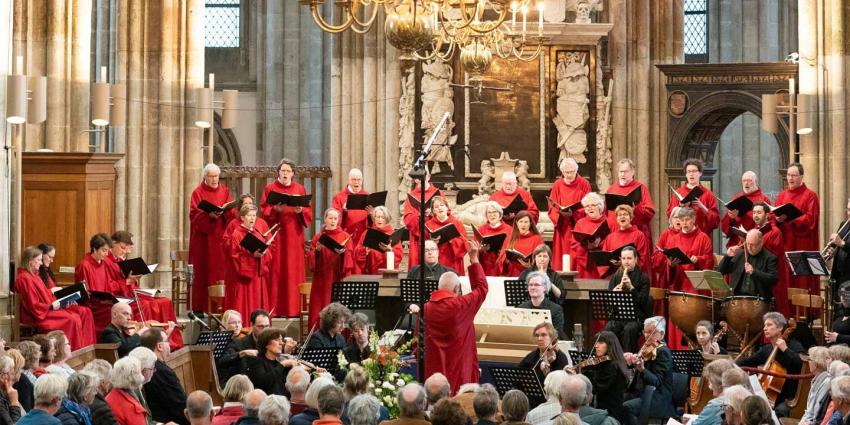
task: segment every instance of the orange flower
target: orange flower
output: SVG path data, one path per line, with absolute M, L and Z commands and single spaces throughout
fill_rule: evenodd
M 385 366 L 387 362 L 387 358 L 385 353 L 381 353 L 379 356 L 379 364 L 382 364 L 380 365 Z

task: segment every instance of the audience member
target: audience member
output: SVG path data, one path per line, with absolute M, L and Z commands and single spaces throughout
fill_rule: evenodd
M 37 376 L 35 376 L 35 372 L 39 365 L 39 361 L 41 357 L 41 347 L 35 341 L 23 341 L 18 345 L 18 349 L 24 357 L 25 361 L 23 376 L 28 379 L 33 387 L 34 387 Z
M 6 354 L 13 360 L 14 364 L 12 375 L 13 388 L 18 391 L 18 399 L 25 412 L 32 409 L 34 402 L 34 387 L 28 378 L 23 376 L 24 367 L 26 366 L 26 360 L 22 354 L 18 349 L 7 349 Z
M 346 405 L 341 420 L 344 424 L 349 425 L 350 423 L 347 412 L 348 402 L 356 396 L 366 394 L 368 389 L 369 379 L 368 372 L 358 364 L 351 364 L 349 371 L 345 377 L 343 384 L 344 393 L 346 400 Z M 379 422 L 389 419 L 389 412 L 384 406 L 380 406 L 379 413 Z
M 381 412 L 381 410 L 386 408 L 381 405 L 377 398 L 369 394 L 360 394 L 349 400 L 345 409 L 345 413 L 349 420 L 351 425 L 378 425 Z
M 338 387 L 334 385 L 323 387 L 318 393 L 318 406 L 319 418 L 312 423 L 315 425 L 342 425 L 340 418 L 344 410 L 345 399 L 343 391 Z
M 88 406 L 93 402 L 97 390 L 96 383 L 96 379 L 91 375 L 83 373 L 75 373 L 68 378 L 67 398 L 62 400 L 60 409 L 54 415 L 60 419 L 63 425 L 91 425 L 91 413 Z
M 299 365 L 291 369 L 286 378 L 286 388 L 290 394 L 290 414 L 295 415 L 301 413 L 308 407 L 306 403 L 306 393 L 309 386 L 311 378 L 309 373 L 304 368 Z
M 144 398 L 153 418 L 157 421 L 164 422 L 172 421 L 184 425 L 190 423 L 183 411 L 187 405 L 187 396 L 177 375 L 165 362 L 166 358 L 170 355 L 170 344 L 165 332 L 158 328 L 151 328 L 141 334 L 140 342 L 141 348 L 154 355 L 151 376 L 143 387 Z M 143 370 L 148 366 L 143 362 Z M 133 350 L 131 354 L 137 352 L 138 348 Z
M 147 423 L 148 410 L 142 404 L 137 394 L 141 394 L 142 387 L 146 380 L 140 360 L 132 355 L 117 360 L 109 376 L 113 386 L 105 398 L 116 419 L 116 423 L 123 425 L 137 425 Z M 153 361 L 151 361 L 150 369 L 153 367 Z
M 608 411 L 604 409 L 600 409 L 590 406 L 594 398 L 593 385 L 589 377 L 579 373 L 578 377 L 585 383 L 586 389 L 586 396 L 581 408 L 579 410 L 579 416 L 582 422 L 592 425 L 618 425 L 619 421 L 614 417 L 609 415 Z
M 231 377 L 227 382 L 222 392 L 224 403 L 220 410 L 216 413 L 212 421 L 212 425 L 229 425 L 238 420 L 244 413 L 242 403 L 246 395 L 255 388 L 246 375 L 238 374 Z
M 497 425 L 496 417 L 499 405 L 499 395 L 494 386 L 490 384 L 483 384 L 474 392 L 473 405 L 474 412 L 477 419 L 476 425 Z
M 290 404 L 286 397 L 278 395 L 270 395 L 262 402 L 259 408 L 259 418 L 262 425 L 287 425 L 290 417 Z
M 558 393 L 562 413 L 566 415 L 568 414 L 576 416 L 580 420 L 580 410 L 587 396 L 587 386 L 577 375 L 568 375 L 562 382 L 561 388 Z M 507 409 L 504 405 L 502 409 Z M 583 425 L 587 423 L 582 421 Z
M 8 356 L 0 354 L 0 424 L 5 425 L 11 425 L 18 421 L 24 413 L 23 408 L 19 401 L 18 392 L 13 388 L 12 375 L 14 364 L 13 360 Z
M 809 425 L 813 423 L 829 390 L 831 378 L 828 372 L 828 369 L 832 359 L 828 348 L 821 346 L 814 346 L 808 349 L 808 361 L 810 372 L 815 375 L 812 379 L 811 384 L 806 403 L 806 408 L 799 422 L 800 425 Z
M 39 377 L 45 373 L 45 368 L 50 365 L 55 357 L 56 353 L 54 342 L 55 341 L 44 334 L 38 334 L 33 337 L 33 342 L 39 345 L 40 355 L 38 365 L 34 371 L 34 376 Z
M 59 330 L 53 330 L 46 335 L 53 340 L 56 353 L 51 364 L 45 368 L 46 373 L 62 374 L 67 378 L 76 373 L 76 371 L 65 362 L 71 355 L 72 350 L 70 342 L 63 331 Z
M 473 424 L 477 422 L 478 418 L 475 414 L 473 403 L 476 391 L 481 387 L 478 383 L 467 383 L 461 385 L 453 399 L 459 403 L 464 412 L 470 419 Z
M 748 396 L 741 404 L 740 416 L 742 425 L 772 425 L 775 423 L 773 418 L 772 411 L 767 401 L 758 396 Z
M 428 407 L 429 413 L 440 399 L 449 397 L 451 388 L 446 376 L 441 373 L 434 373 L 424 381 L 424 387 L 427 395 Z
M 724 390 L 722 395 L 725 400 L 725 425 L 741 425 L 741 407 L 744 400 L 753 394 L 741 385 L 735 385 Z
M 254 389 L 245 396 L 243 403 L 243 407 L 244 415 L 237 420 L 234 424 L 241 425 L 260 425 L 259 416 L 259 409 L 263 401 L 267 398 L 267 394 L 263 391 L 259 389 Z
M 575 415 L 567 414 L 561 414 L 556 416 L 554 420 L 552 421 L 552 425 L 581 425 L 582 423 Z
M 529 413 L 526 420 L 533 425 L 547 424 L 563 412 L 559 398 L 560 390 L 567 375 L 564 370 L 550 372 L 546 377 L 544 381 L 543 389 L 546 401 L 533 409 Z
M 293 416 L 290 420 L 290 425 L 311 425 L 312 423 L 320 418 L 319 411 L 319 392 L 324 388 L 328 386 L 334 386 L 334 383 L 332 379 L 325 377 L 319 377 L 311 383 L 306 393 L 305 400 L 308 407 L 299 414 Z
M 518 390 L 511 390 L 506 393 L 502 399 L 502 405 L 504 420 L 501 424 L 526 425 L 531 425 L 525 420 L 529 411 L 529 401 L 526 395 L 522 392 Z
M 189 419 L 189 424 L 194 425 L 208 425 L 212 424 L 213 412 L 213 403 L 210 395 L 203 391 L 198 390 L 191 393 L 186 398 L 186 407 L 184 413 L 185 417 Z
M 725 408 L 725 401 L 722 395 L 724 388 L 722 378 L 724 374 L 727 370 L 735 369 L 736 367 L 733 361 L 729 359 L 718 359 L 709 363 L 704 370 L 702 379 L 706 379 L 708 383 L 708 387 L 712 392 L 713 397 L 703 408 L 691 425 L 721 425 L 723 420 L 722 416 Z
M 430 416 L 432 425 L 466 425 L 469 423 L 469 419 L 466 415 L 458 402 L 452 399 L 446 397 L 441 399 L 434 405 Z
M 59 375 L 49 374 L 45 374 L 38 378 L 35 385 L 35 406 L 26 415 L 16 422 L 17 425 L 62 425 L 61 421 L 53 416 L 59 409 L 62 401 L 66 397 L 67 387 L 67 380 L 63 377 Z
M 86 365 L 82 372 L 96 378 L 96 385 L 97 391 L 93 400 L 89 406 L 91 413 L 92 425 L 111 425 L 116 423 L 115 417 L 110 407 L 105 399 L 111 388 L 111 381 L 110 376 L 112 369 L 112 365 L 104 359 L 95 359 Z
M 400 389 L 397 395 L 397 400 L 399 408 L 399 418 L 392 420 L 380 422 L 380 425 L 429 425 L 430 423 L 425 414 L 426 404 L 427 402 L 425 389 L 417 383 L 409 383 Z

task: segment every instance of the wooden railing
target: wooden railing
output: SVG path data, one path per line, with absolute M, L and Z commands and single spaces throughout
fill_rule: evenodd
M 258 203 L 262 202 L 261 196 L 266 185 L 272 182 L 277 176 L 277 168 L 273 166 L 222 166 L 221 171 L 221 180 L 231 191 L 234 197 L 247 193 L 253 194 Z M 304 185 L 307 193 L 313 194 L 313 201 L 314 219 L 310 224 L 307 236 L 311 238 L 315 234 L 317 225 L 320 221 L 325 210 L 330 207 L 333 194 L 330 187 L 330 182 L 332 175 L 330 168 L 325 166 L 315 167 L 298 166 L 294 168 L 295 180 Z

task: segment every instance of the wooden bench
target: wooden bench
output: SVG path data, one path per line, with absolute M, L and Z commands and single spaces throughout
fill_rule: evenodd
M 88 363 L 95 359 L 101 359 L 105 360 L 111 364 L 114 364 L 118 358 L 117 350 L 119 345 L 118 343 L 111 343 L 109 344 L 96 344 L 81 348 L 72 352 L 70 358 L 65 361 L 68 365 L 76 370 L 81 370 Z
M 210 346 L 204 346 L 190 345 L 173 352 L 164 362 L 176 373 L 187 395 L 196 390 L 203 390 L 212 396 L 214 406 L 223 404 L 223 398 L 212 350 Z

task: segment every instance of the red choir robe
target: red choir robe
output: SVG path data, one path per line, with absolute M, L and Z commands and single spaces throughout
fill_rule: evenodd
M 696 214 L 696 226 L 707 235 L 711 235 L 714 229 L 718 227 L 720 221 L 719 210 L 716 197 L 711 190 L 701 184 L 703 192 L 699 199 L 709 211 L 707 213 L 697 206 L 692 207 Z M 665 215 L 669 218 L 674 208 L 680 205 L 677 196 L 671 195 Z M 691 190 L 685 182 L 675 191 L 685 197 Z
M 666 289 L 666 284 L 670 279 L 670 271 L 664 262 L 665 257 L 659 249 L 666 249 L 675 245 L 674 239 L 679 233 L 678 229 L 671 227 L 667 227 L 661 234 L 655 246 L 650 248 L 651 252 L 645 267 L 650 270 L 651 287 Z M 666 299 L 662 299 L 661 302 L 655 302 L 653 306 L 653 311 L 654 315 L 666 316 Z
M 500 189 L 490 196 L 490 200 L 496 202 L 504 208 L 511 204 L 516 196 L 520 196 L 528 207 L 526 211 L 530 214 L 534 223 L 537 224 L 539 217 L 539 210 L 530 193 L 522 188 L 517 188 L 514 193 L 509 195 L 504 192 L 504 189 Z M 513 220 L 503 216 L 503 220 L 506 224 L 511 225 L 513 224 Z
M 266 288 L 273 258 L 272 249 L 267 249 L 265 253 L 259 258 L 241 246 L 241 241 L 249 232 L 262 241 L 268 240 L 262 235 L 263 230 L 256 226 L 251 230 L 240 224 L 229 237 L 227 278 L 225 282 L 225 297 L 224 304 L 226 309 L 232 309 L 237 311 L 244 317 L 249 317 L 252 311 L 259 308 L 268 309 L 268 292 Z
M 485 251 L 483 247 L 479 254 L 479 260 L 486 276 L 500 276 L 503 270 L 502 261 L 499 256 L 507 243 L 512 231 L 512 227 L 500 221 L 498 226 L 494 227 L 487 223 L 477 228 L 478 232 L 484 237 L 502 234 L 506 235 L 504 243 L 494 252 Z
M 313 212 L 312 207 L 303 207 L 300 213 L 296 212 L 294 207 L 285 207 L 279 212 L 275 211 L 273 206 L 266 203 L 267 196 L 272 191 L 284 194 L 306 195 L 306 190 L 301 184 L 292 181 L 288 187 L 281 183 L 279 179 L 275 179 L 272 183 L 268 184 L 263 190 L 261 209 L 263 217 L 270 227 L 278 223 L 278 234 L 272 244 L 271 251 L 273 261 L 270 270 L 267 299 L 269 309 L 274 308 L 278 315 L 292 318 L 300 313 L 300 300 L 299 285 L 306 281 L 305 242 L 304 231 L 313 219 Z
M 363 245 L 367 234 L 363 231 L 354 249 L 354 274 L 360 274 L 375 275 L 380 274 L 379 269 L 387 269 L 387 253 L 374 250 Z M 398 271 L 403 255 L 403 248 L 400 241 L 391 247 L 394 254 L 394 269 Z M 394 231 L 392 225 L 388 224 L 383 227 L 379 228 L 374 225 L 370 227 L 379 230 L 390 236 Z
M 229 221 L 223 236 L 223 240 L 226 248 L 230 246 L 230 238 L 233 234 L 237 227 L 241 227 L 242 223 L 241 217 L 236 217 Z M 254 224 L 254 228 L 261 233 L 266 233 L 270 227 L 266 221 L 262 217 L 257 217 Z M 273 232 L 266 237 L 271 237 Z M 228 256 L 230 255 L 228 252 Z
M 476 337 L 473 319 L 485 300 L 488 290 L 485 274 L 480 264 L 471 263 L 469 269 L 471 292 L 460 297 L 447 290 L 438 290 L 433 292 L 424 307 L 424 313 L 428 320 L 428 331 L 425 336 L 425 349 L 428 354 L 425 359 L 425 378 L 439 372 L 445 375 L 452 387 L 452 394 L 456 393 L 460 386 L 467 383 L 477 383 L 480 376 L 476 344 Z
M 451 241 L 438 243 L 439 253 L 439 263 L 456 271 L 458 275 L 464 275 L 464 257 L 467 252 L 466 230 L 463 224 L 458 220 L 450 215 L 448 215 L 446 220 L 440 221 L 436 216 L 432 216 L 425 224 L 427 229 L 437 229 L 450 223 L 454 224 L 460 236 L 453 239 Z
M 344 230 L 338 228 L 333 230 L 323 229 L 320 233 L 316 234 L 311 242 L 310 266 L 313 272 L 309 303 L 309 315 L 308 328 L 312 330 L 319 322 L 320 311 L 331 302 L 332 288 L 334 282 L 341 281 L 352 272 L 354 267 L 352 243 L 350 243 L 351 236 Z M 327 235 L 337 242 L 346 246 L 345 252 L 340 254 L 318 242 L 322 235 Z
M 189 211 L 190 221 L 189 263 L 193 265 L 194 275 L 191 290 L 191 309 L 205 311 L 208 307 L 208 287 L 216 282 L 224 280 L 226 267 L 225 254 L 225 248 L 222 240 L 227 223 L 235 214 L 232 208 L 216 219 L 211 219 L 208 213 L 198 208 L 201 201 L 205 200 L 215 205 L 222 205 L 233 200 L 228 188 L 221 184 L 214 189 L 203 182 L 192 192 Z
M 138 308 L 133 309 L 134 315 L 134 319 L 138 321 L 145 320 L 155 320 L 164 323 L 171 321 L 177 324 L 177 319 L 172 301 L 167 297 L 154 297 L 144 294 L 138 294 L 138 301 L 144 316 L 142 317 Z M 111 279 L 116 282 L 127 281 L 117 263 L 124 259 L 116 257 L 110 250 L 104 260 L 109 270 Z M 180 330 L 176 328 L 172 332 L 169 338 L 169 342 L 172 350 L 176 350 L 182 348 L 183 344 L 182 334 Z M 112 295 L 135 298 L 134 290 L 140 287 L 134 282 L 119 286 L 123 289 L 123 293 L 115 293 Z
M 105 260 L 98 262 L 93 258 L 91 253 L 87 253 L 75 270 L 75 281 L 80 282 L 84 281 L 89 291 L 107 292 L 114 295 L 119 294 L 123 295 L 127 289 L 126 278 L 115 279 L 111 267 Z M 112 305 L 109 301 L 90 299 L 88 305 L 93 314 L 95 331 L 99 334 L 111 321 L 111 309 Z M 138 314 L 139 306 L 134 303 L 130 305 L 135 314 Z
M 578 278 L 592 278 L 596 279 L 600 278 L 599 272 L 595 264 L 590 260 L 586 243 L 577 242 L 574 238 L 571 242 L 571 250 L 573 253 L 571 260 L 578 273 Z M 593 234 L 599 227 L 603 223 L 609 220 L 603 215 L 597 219 L 593 220 L 586 216 L 579 220 L 573 229 L 573 231 L 589 234 Z M 604 239 L 603 239 L 600 246 L 604 245 Z
M 419 227 L 419 208 L 414 206 L 408 196 L 405 200 L 403 212 L 403 222 L 409 231 L 410 237 L 410 242 L 408 248 L 408 270 L 420 263 L 419 256 L 419 246 L 421 234 Z M 434 196 L 444 197 L 439 189 L 431 183 L 425 191 L 425 198 L 426 202 Z M 413 197 L 418 201 L 420 200 L 420 191 L 418 187 L 415 187 L 411 190 L 409 195 Z M 425 217 L 426 223 L 430 217 Z
M 526 255 L 531 255 L 536 247 L 544 243 L 542 236 L 530 231 L 524 235 L 519 235 L 511 247 L 507 241 L 503 250 L 502 255 L 504 267 L 501 276 L 513 277 L 517 277 L 528 267 L 524 266 L 517 260 L 509 260 L 505 257 L 504 250 L 509 249 L 514 249 Z M 534 258 L 532 258 L 530 263 L 534 264 Z
M 779 228 L 782 234 L 785 251 L 820 251 L 821 247 L 818 237 L 819 209 L 819 202 L 817 194 L 807 187 L 803 182 L 797 189 L 786 189 L 779 193 L 774 204 L 778 206 L 788 203 L 792 204 L 803 212 L 803 215 L 789 222 L 775 223 Z M 812 294 L 820 294 L 819 276 L 810 276 L 808 277 L 792 277 L 789 283 L 790 287 L 809 289 Z
M 349 210 L 344 208 L 349 194 L 354 194 L 348 185 L 345 189 L 335 194 L 332 200 L 332 207 L 340 211 L 341 217 L 341 225 L 342 229 L 349 233 L 354 241 L 358 241 L 361 235 L 365 232 L 369 225 L 368 220 L 368 212 L 365 210 Z M 361 191 L 355 194 L 366 195 L 370 193 L 361 187 Z
M 645 184 L 638 182 L 635 178 L 626 185 L 622 187 L 618 181 L 609 186 L 606 193 L 622 195 L 627 195 L 637 188 L 641 189 L 641 200 L 638 204 L 634 206 L 634 216 L 631 224 L 635 226 L 644 233 L 647 241 L 652 241 L 651 220 L 655 213 L 655 208 L 649 190 Z M 607 214 L 610 220 L 616 222 L 616 215 L 614 210 L 608 210 Z M 616 228 L 612 226 L 612 230 Z
M 577 221 L 585 216 L 583 207 L 574 212 L 572 216 L 561 216 L 559 208 L 550 204 L 548 214 L 554 226 L 554 230 L 552 244 L 553 248 L 552 269 L 557 270 L 562 270 L 562 257 L 564 253 L 574 257 L 571 250 L 572 234 L 572 229 Z M 565 207 L 573 205 L 581 201 L 584 196 L 592 190 L 590 184 L 583 176 L 577 175 L 571 184 L 566 183 L 563 178 L 559 178 L 553 185 L 549 197 L 558 204 Z
M 649 277 L 650 273 L 650 244 L 646 241 L 645 236 L 641 231 L 634 226 L 631 226 L 623 231 L 619 229 L 608 235 L 605 239 L 600 250 L 608 251 L 612 251 L 632 243 L 636 248 L 639 255 L 638 262 L 638 266 L 646 272 Z M 602 266 L 597 265 L 599 275 L 604 278 L 608 278 L 612 274 L 616 272 L 617 268 L 608 265 Z
M 752 229 L 755 225 L 752 216 L 752 211 L 748 211 L 745 215 L 739 215 L 736 219 L 731 219 L 728 212 L 724 215 L 721 221 L 721 229 L 723 233 L 727 235 L 728 239 L 726 247 L 736 246 L 741 244 L 741 239 L 731 231 L 731 228 L 741 226 L 745 229 Z M 731 199 L 736 199 L 741 196 L 746 196 L 755 204 L 763 202 L 770 204 L 770 199 L 762 193 L 759 188 L 749 194 L 739 193 Z
M 22 323 L 33 325 L 42 333 L 46 333 L 52 330 L 62 330 L 68 338 L 73 350 L 94 344 L 96 340 L 93 315 L 90 309 L 84 306 L 77 305 L 58 310 L 51 310 L 52 303 L 56 301 L 56 297 L 40 278 L 37 273 L 31 273 L 26 269 L 18 268 L 15 283 L 15 290 L 19 297 L 21 317 L 19 318 Z

